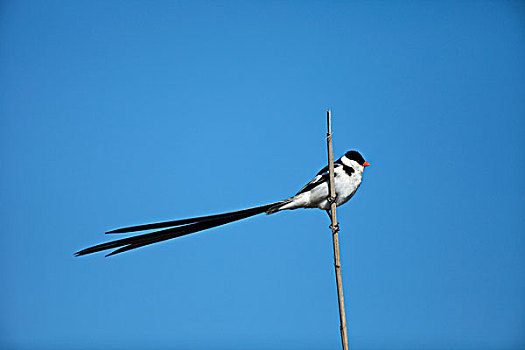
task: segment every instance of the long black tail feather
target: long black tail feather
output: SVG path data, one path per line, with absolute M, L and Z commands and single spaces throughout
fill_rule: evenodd
M 213 220 L 226 217 L 241 215 L 241 216 L 247 214 L 249 216 L 255 215 L 254 213 L 258 214 L 269 209 L 274 206 L 279 204 L 282 202 L 277 202 L 266 205 L 225 213 L 191 218 L 169 221 L 146 224 L 134 226 L 120 228 L 105 232 L 107 234 L 126 233 L 162 228 L 180 226 L 197 222 L 201 222 Z
M 107 233 L 120 233 L 138 231 L 164 227 L 170 227 L 166 229 L 103 243 L 84 249 L 75 253 L 75 256 L 80 256 L 102 251 L 109 249 L 118 248 L 105 256 L 110 256 L 141 247 L 166 240 L 186 235 L 222 225 L 243 219 L 266 212 L 274 206 L 279 204 L 280 202 L 270 204 L 228 213 L 165 222 L 129 227 L 111 231 Z

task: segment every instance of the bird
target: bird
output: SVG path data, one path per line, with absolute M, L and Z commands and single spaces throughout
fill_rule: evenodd
M 120 228 L 105 232 L 108 234 L 114 234 L 156 230 L 152 232 L 102 243 L 76 252 L 74 256 L 81 256 L 111 249 L 115 249 L 105 256 L 107 257 L 156 243 L 194 233 L 264 213 L 271 214 L 285 210 L 293 210 L 301 208 L 317 208 L 325 211 L 330 217 L 330 209 L 332 202 L 339 206 L 344 204 L 352 198 L 360 186 L 364 169 L 370 165 L 357 150 L 350 150 L 334 162 L 335 189 L 336 195 L 334 199 L 329 196 L 329 169 L 328 165 L 321 169 L 316 176 L 293 196 L 283 200 L 251 208 L 219 214 L 169 221 Z

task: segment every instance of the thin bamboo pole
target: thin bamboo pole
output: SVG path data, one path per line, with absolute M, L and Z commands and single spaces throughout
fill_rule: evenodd
M 332 223 L 330 227 L 332 231 L 334 256 L 334 263 L 336 279 L 338 298 L 340 321 L 340 330 L 343 350 L 349 350 L 345 311 L 344 302 L 343 287 L 340 258 L 338 233 L 339 229 L 337 221 L 335 200 L 336 196 L 335 184 L 334 165 L 332 140 L 331 125 L 331 111 L 327 110 L 327 139 L 328 155 L 329 177 L 330 192 L 331 206 L 330 211 Z

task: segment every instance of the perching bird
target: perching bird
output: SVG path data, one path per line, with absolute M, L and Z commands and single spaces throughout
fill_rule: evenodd
M 329 178 L 328 165 L 318 172 L 316 176 L 294 196 L 284 200 L 252 208 L 226 213 L 200 217 L 141 225 L 117 229 L 105 233 L 111 234 L 116 233 L 126 233 L 163 228 L 165 229 L 100 244 L 78 251 L 75 255 L 80 256 L 110 249 L 118 248 L 105 256 L 113 255 L 151 244 L 186 235 L 222 225 L 263 213 L 271 214 L 283 210 L 292 210 L 300 208 L 318 208 L 329 212 L 332 201 L 329 195 Z M 339 206 L 350 200 L 361 184 L 364 168 L 370 165 L 359 152 L 352 150 L 334 162 L 334 168 L 336 197 L 332 200 Z

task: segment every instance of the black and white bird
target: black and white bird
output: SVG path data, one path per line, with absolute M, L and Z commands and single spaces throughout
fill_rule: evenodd
M 219 226 L 263 213 L 271 214 L 284 210 L 294 210 L 300 208 L 318 208 L 329 212 L 332 201 L 329 195 L 329 178 L 328 165 L 318 172 L 314 178 L 295 195 L 287 199 L 264 205 L 247 209 L 220 214 L 148 224 L 117 229 L 106 232 L 107 234 L 126 233 L 149 230 L 162 229 L 152 232 L 99 244 L 82 250 L 75 253 L 76 257 L 110 249 L 118 248 L 105 256 L 110 256 L 155 243 L 186 235 Z M 364 168 L 370 165 L 359 152 L 351 150 L 334 162 L 334 168 L 336 197 L 332 200 L 339 206 L 350 200 L 354 195 L 361 184 Z

